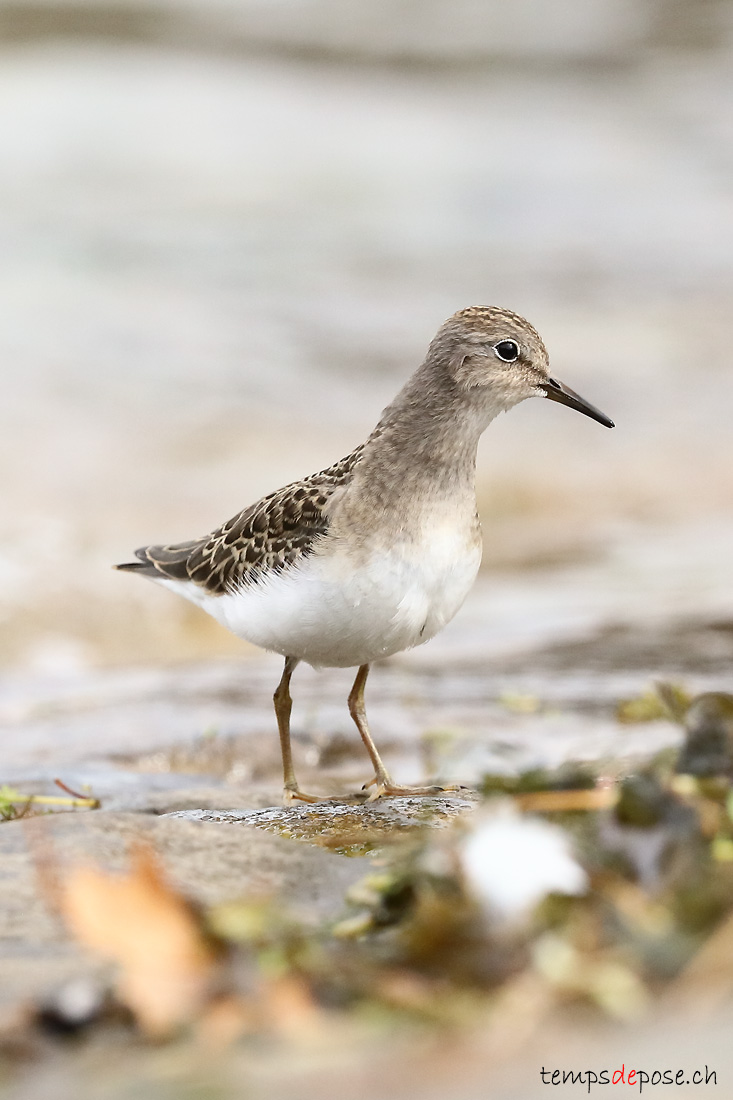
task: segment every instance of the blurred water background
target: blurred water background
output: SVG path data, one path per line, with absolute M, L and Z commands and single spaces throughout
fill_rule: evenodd
M 614 433 L 549 403 L 529 402 L 494 424 L 481 446 L 479 485 L 486 548 L 471 640 L 532 633 L 552 590 L 558 616 L 579 600 L 610 622 L 699 613 L 727 624 L 733 611 L 733 447 L 731 441 L 733 314 L 733 5 L 727 0 L 454 0 L 36 0 L 0 2 L 0 480 L 0 658 L 6 668 L 56 676 L 104 663 L 166 662 L 246 650 L 184 602 L 109 568 L 140 544 L 203 534 L 261 494 L 337 459 L 365 436 L 450 312 L 473 303 L 499 303 L 527 315 L 544 335 L 556 374 L 616 418 Z
M 58 860 L 119 857 L 130 837 L 154 828 L 168 871 L 194 894 L 224 900 L 257 887 L 263 858 L 254 842 L 180 834 L 158 814 L 184 808 L 273 806 L 280 798 L 279 755 L 270 701 L 281 663 L 239 642 L 181 599 L 109 568 L 141 544 L 202 535 L 263 493 L 333 462 L 361 441 L 414 367 L 443 318 L 470 304 L 500 304 L 526 315 L 546 338 L 555 374 L 617 420 L 613 433 L 551 402 L 529 401 L 492 425 L 481 445 L 478 484 L 485 543 L 484 568 L 463 612 L 429 647 L 392 659 L 370 681 L 370 713 L 378 744 L 401 781 L 435 775 L 477 785 L 485 775 L 584 759 L 637 760 L 681 739 L 673 723 L 619 725 L 614 708 L 659 675 L 682 679 L 690 691 L 730 689 L 733 658 L 733 3 L 729 0 L 13 0 L 0 0 L 0 700 L 2 783 L 48 792 L 57 776 L 103 800 L 101 811 L 43 818 Z M 25 1003 L 88 965 L 49 918 L 21 821 L 2 824 L 3 905 L 0 909 L 0 1003 Z M 303 784 L 357 789 L 369 773 L 345 708 L 348 673 L 297 671 L 294 750 Z M 285 894 L 312 898 L 312 878 L 335 914 L 344 891 L 294 843 L 278 880 Z M 69 1089 L 54 1057 L 18 1097 L 100 1095 L 93 1072 Z M 423 1096 L 454 1092 L 459 1056 L 441 1041 L 450 1072 L 421 1085 Z M 730 1048 L 711 1031 L 693 1052 L 724 1073 Z M 467 1058 L 465 1096 L 485 1096 L 488 1070 Z M 374 1095 L 374 1065 L 354 1073 L 347 1086 Z M 515 1058 L 505 1096 L 537 1095 L 537 1083 L 519 1085 Z M 426 1078 L 420 1055 L 399 1068 L 414 1084 Z M 137 1045 L 118 1059 L 120 1081 L 140 1055 Z M 304 1097 L 345 1093 L 305 1084 Z

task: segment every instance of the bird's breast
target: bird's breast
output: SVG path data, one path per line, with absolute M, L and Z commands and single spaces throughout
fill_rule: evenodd
M 473 509 L 470 514 L 457 515 L 451 511 L 428 514 L 409 524 L 394 523 L 387 538 L 383 529 L 375 532 L 372 538 L 366 531 L 360 540 L 336 540 L 330 547 L 331 569 L 341 574 L 344 589 L 357 612 L 370 609 L 370 617 L 382 620 L 385 634 L 401 644 L 392 651 L 421 644 L 436 634 L 457 612 L 474 582 L 481 560 L 480 526 Z
M 424 530 L 420 539 L 404 547 L 405 577 L 405 590 L 401 603 L 403 609 L 411 609 L 415 618 L 423 617 L 419 627 L 419 636 L 412 644 L 420 644 L 432 637 L 450 621 L 462 605 L 475 580 L 481 559 L 481 544 L 478 530 L 472 526 L 463 528 L 449 522 L 431 522 Z

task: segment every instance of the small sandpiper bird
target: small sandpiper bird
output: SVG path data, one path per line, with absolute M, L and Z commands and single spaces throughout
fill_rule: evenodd
M 426 358 L 386 410 L 368 440 L 333 466 L 263 497 L 207 536 L 181 544 L 148 546 L 135 551 L 139 561 L 116 567 L 149 577 L 194 602 L 237 635 L 285 658 L 284 672 L 273 699 L 281 743 L 285 801 L 321 801 L 298 788 L 290 746 L 291 676 L 299 661 L 319 666 L 359 667 L 347 704 L 374 767 L 371 798 L 412 794 L 427 795 L 456 788 L 399 786 L 393 782 L 368 731 L 363 692 L 371 662 L 427 642 L 456 615 L 475 579 L 482 554 L 475 493 L 475 462 L 479 437 L 496 416 L 529 397 L 548 397 L 613 428 L 611 420 L 549 374 L 548 353 L 537 331 L 524 318 L 502 308 L 479 306 L 461 310 L 444 323 L 431 343 Z

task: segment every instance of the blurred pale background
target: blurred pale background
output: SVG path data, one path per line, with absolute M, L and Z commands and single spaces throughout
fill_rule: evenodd
M 108 568 L 139 544 L 201 535 L 267 490 L 334 461 L 365 437 L 446 316 L 469 303 L 497 303 L 526 314 L 546 337 L 556 374 L 617 419 L 614 433 L 547 402 L 530 402 L 493 426 L 481 446 L 479 484 L 486 546 L 484 586 L 530 586 L 536 570 L 558 570 L 568 588 L 575 568 L 607 601 L 607 615 L 644 603 L 657 585 L 657 611 L 733 608 L 733 369 L 733 5 L 725 0 L 421 0 L 79 0 L 0 3 L 0 478 L 0 657 L 6 665 L 47 672 L 102 662 L 161 661 L 245 650 L 183 601 Z

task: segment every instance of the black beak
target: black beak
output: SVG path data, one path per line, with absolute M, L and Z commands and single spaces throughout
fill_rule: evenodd
M 554 378 L 549 378 L 543 386 L 546 397 L 565 405 L 586 415 L 609 428 L 615 427 L 614 422 L 599 410 L 581 397 L 577 393 Z

